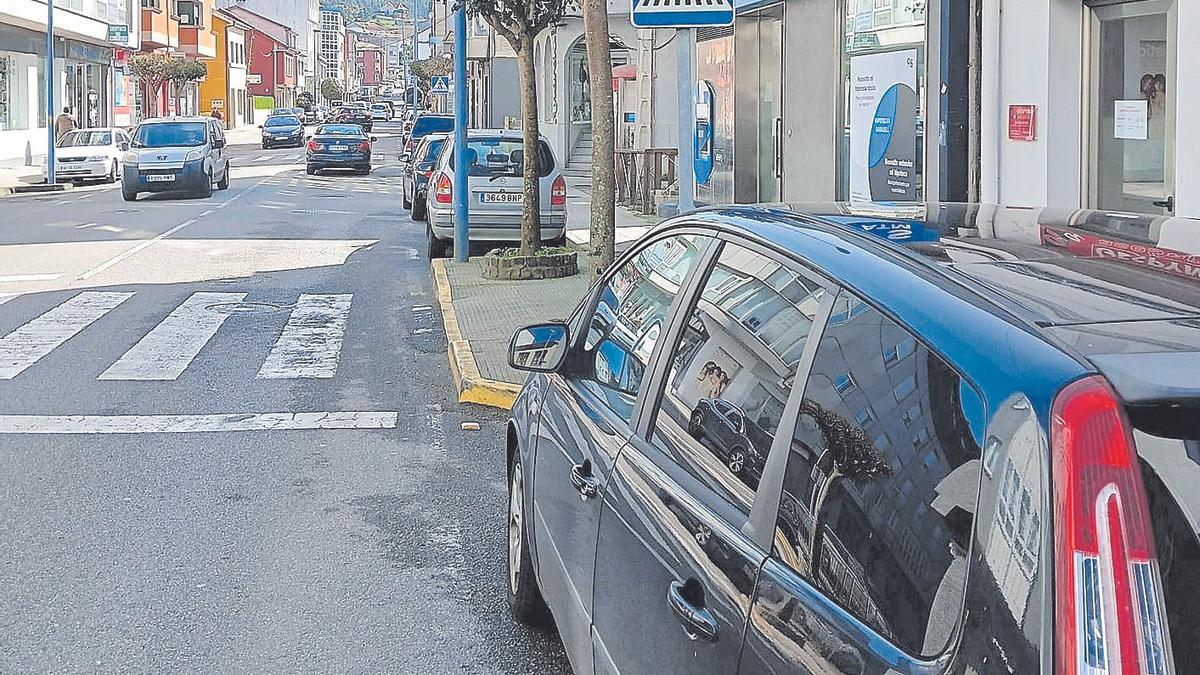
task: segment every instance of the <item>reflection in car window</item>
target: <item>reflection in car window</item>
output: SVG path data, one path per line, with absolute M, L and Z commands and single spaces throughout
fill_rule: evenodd
M 967 555 L 979 482 L 980 440 L 976 436 L 983 405 L 974 389 L 938 356 L 871 306 L 851 296 L 835 303 L 835 316 L 824 332 L 806 388 L 787 464 L 778 518 L 775 555 L 860 619 L 910 653 L 932 655 L 944 649 L 958 619 L 966 577 Z
M 664 397 L 654 426 L 654 441 L 682 468 L 717 491 L 732 506 L 731 519 L 748 512 L 793 382 L 797 360 L 825 291 L 816 283 L 773 260 L 737 246 L 726 244 L 705 284 L 670 362 Z M 781 324 L 787 327 L 782 331 L 772 328 Z
M 628 421 L 648 363 L 666 322 L 671 305 L 686 275 L 695 263 L 702 246 L 709 240 L 695 235 L 679 235 L 654 242 L 623 266 L 601 286 L 595 311 L 585 328 L 584 342 L 574 370 L 582 375 L 575 379 L 608 403 L 608 407 Z

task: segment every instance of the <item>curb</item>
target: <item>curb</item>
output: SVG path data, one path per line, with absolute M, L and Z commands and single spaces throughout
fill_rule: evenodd
M 448 345 L 448 360 L 460 403 L 472 403 L 510 410 L 522 386 L 482 377 L 468 340 L 463 337 L 452 301 L 452 293 L 446 270 L 446 262 L 443 258 L 430 261 Z
M 10 187 L 0 187 L 0 197 L 25 194 L 33 194 L 57 192 L 62 192 L 72 190 L 75 185 L 71 184 L 56 183 L 48 185 L 43 183 L 37 183 L 33 184 Z

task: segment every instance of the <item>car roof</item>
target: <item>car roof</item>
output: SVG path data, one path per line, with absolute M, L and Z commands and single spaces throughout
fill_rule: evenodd
M 139 124 L 154 124 L 190 122 L 208 122 L 213 120 L 214 118 L 199 116 L 172 116 L 168 117 L 161 117 L 146 119 Z

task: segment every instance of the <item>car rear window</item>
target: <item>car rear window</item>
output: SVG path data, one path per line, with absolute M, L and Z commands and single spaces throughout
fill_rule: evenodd
M 414 123 L 411 134 L 415 139 L 430 133 L 439 132 L 448 132 L 454 130 L 454 119 L 449 117 L 423 116 L 417 118 Z
M 473 159 L 467 175 L 489 177 L 500 176 L 517 177 L 523 174 L 523 141 L 518 138 L 495 138 L 474 138 L 468 140 L 468 154 Z M 539 175 L 544 178 L 554 170 L 554 157 L 548 145 L 540 141 L 541 159 Z M 451 168 L 455 168 L 453 154 L 450 159 Z
M 279 116 L 277 117 L 271 117 L 266 120 L 265 126 L 297 126 L 301 124 L 300 120 L 296 117 L 290 116 Z
M 172 147 L 189 147 L 202 145 L 206 142 L 207 122 L 173 122 L 171 123 L 162 123 L 144 124 L 138 127 L 134 136 L 134 143 L 139 147 L 149 148 Z
M 323 125 L 316 130 L 316 135 L 320 135 L 325 136 L 329 135 L 342 136 L 365 136 L 362 129 L 359 125 L 343 124 L 333 124 L 329 125 Z

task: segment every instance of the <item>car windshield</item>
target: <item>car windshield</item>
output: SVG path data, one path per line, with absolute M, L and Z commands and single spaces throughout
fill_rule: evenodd
M 425 161 L 434 161 L 440 154 L 441 150 L 447 141 L 447 137 L 437 137 L 439 138 L 432 139 L 426 144 L 427 151 L 425 155 Z
M 133 140 L 136 147 L 153 148 L 181 146 L 189 147 L 203 145 L 206 141 L 206 130 L 207 124 L 203 122 L 175 122 L 171 123 L 161 123 L 145 124 L 138 127 Z
M 105 131 L 72 131 L 63 135 L 57 143 L 58 147 L 101 146 L 109 145 L 112 141 L 112 133 Z
M 360 126 L 356 125 L 323 125 L 316 130 L 316 135 L 327 136 L 364 136 L 363 132 Z
M 269 127 L 280 126 L 296 126 L 300 125 L 300 121 L 298 118 L 291 116 L 280 116 L 278 117 L 271 117 L 266 120 L 265 126 Z
M 473 159 L 467 173 L 471 176 L 485 176 L 489 177 L 502 176 L 516 177 L 522 175 L 523 167 L 523 141 L 519 138 L 494 138 L 468 138 L 468 155 Z M 553 156 L 547 144 L 542 141 L 539 145 L 541 152 L 540 176 L 544 177 L 549 175 L 554 166 Z M 454 158 L 451 156 L 451 167 L 454 168 Z
M 412 132 L 412 136 L 415 138 L 423 136 L 429 133 L 440 132 L 451 132 L 454 128 L 454 121 L 453 117 L 443 117 L 425 116 L 417 118 L 413 125 Z

